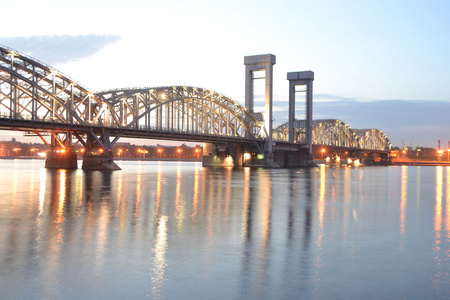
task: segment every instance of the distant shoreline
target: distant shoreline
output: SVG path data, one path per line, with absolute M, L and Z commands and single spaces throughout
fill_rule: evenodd
M 181 161 L 198 162 L 202 162 L 202 158 L 181 158 L 183 159 L 177 158 L 119 158 L 115 157 L 113 161 Z M 450 162 L 446 162 L 428 161 L 430 162 L 422 161 L 394 161 L 390 166 L 450 166 Z M 23 160 L 45 160 L 45 157 L 33 156 L 21 156 L 17 157 L 5 156 L 0 156 L 0 160 L 5 159 L 12 160 L 16 159 Z M 325 160 L 314 160 L 315 163 L 320 164 L 325 164 Z M 82 160 L 81 156 L 78 160 Z
M 116 158 L 118 157 L 114 158 L 113 157 L 114 161 L 196 161 L 201 162 L 203 158 L 150 158 Z M 25 160 L 34 160 L 32 159 L 41 160 L 45 160 L 45 157 L 33 156 L 19 156 L 15 157 L 7 156 L 0 156 L 0 159 L 8 159 L 12 160 L 16 159 Z M 82 160 L 81 156 L 78 160 Z

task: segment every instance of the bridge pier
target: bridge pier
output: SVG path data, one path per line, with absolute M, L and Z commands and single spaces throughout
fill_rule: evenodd
M 45 168 L 54 169 L 66 169 L 70 170 L 77 169 L 77 154 L 73 152 L 64 152 L 48 151 L 46 155 L 45 164 Z
M 72 141 L 72 132 L 58 132 L 54 131 L 56 132 L 51 132 L 50 144 L 46 142 L 40 134 L 38 134 L 50 148 L 46 155 L 45 168 L 54 169 L 66 169 L 70 170 L 77 169 L 77 153 L 73 152 Z
M 95 153 L 86 153 L 83 157 L 82 169 L 85 170 L 121 170 L 121 168 L 113 161 L 113 157 L 112 153 L 103 154 L 103 153 L 99 154 Z
M 229 167 L 240 167 L 244 166 L 244 147 L 240 144 L 222 144 L 204 143 L 203 150 L 202 166 L 212 166 L 216 167 L 220 166 Z
M 273 161 L 278 167 L 285 168 L 311 167 L 315 167 L 316 165 L 311 158 L 308 148 L 293 144 L 285 143 L 276 143 L 274 152 Z
M 216 144 L 210 143 L 204 143 L 203 154 L 204 154 L 202 162 L 203 166 L 212 166 L 216 167 L 221 166 L 230 167 L 228 166 L 237 167 L 245 167 L 249 166 L 254 167 L 262 167 L 266 166 L 273 167 L 273 162 L 270 166 L 266 163 L 267 159 L 264 155 L 260 154 L 259 149 L 255 146 L 250 146 L 239 143 Z
M 268 152 L 263 155 L 256 146 L 250 146 L 238 143 L 220 143 L 216 144 L 212 143 L 204 143 L 202 165 L 206 167 L 252 167 L 275 168 L 286 168 L 309 167 L 315 166 L 310 158 L 309 152 L 308 148 L 297 144 L 287 143 L 274 143 L 274 152 Z

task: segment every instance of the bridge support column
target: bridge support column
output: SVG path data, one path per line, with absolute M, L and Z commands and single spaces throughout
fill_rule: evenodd
M 54 169 L 69 169 L 67 170 L 77 169 L 77 157 L 76 153 L 70 152 L 67 153 L 63 152 L 48 151 L 46 155 L 45 166 L 45 168 Z
M 244 164 L 244 147 L 240 144 L 220 144 L 204 143 L 203 154 L 202 162 L 203 166 L 213 166 L 217 167 L 221 166 L 228 167 L 242 167 Z
M 121 168 L 113 161 L 113 157 L 112 153 L 100 154 L 99 156 L 98 154 L 86 153 L 83 157 L 82 169 L 85 170 L 121 170 Z
M 50 151 L 47 152 L 46 157 L 45 164 L 45 168 L 54 169 L 77 169 L 77 154 L 73 152 L 72 141 L 72 132 L 52 132 L 50 144 L 49 145 L 41 135 L 39 135 L 48 146 L 50 146 Z
M 115 138 L 113 142 L 110 142 L 109 133 L 105 128 L 99 138 L 93 131 L 87 133 L 86 142 L 79 136 L 78 137 L 79 141 L 85 146 L 86 150 L 83 159 L 82 170 L 122 170 L 113 160 L 112 147 L 121 135 L 119 135 Z
M 242 146 L 243 145 L 237 144 L 232 144 L 234 145 L 230 145 L 229 149 L 230 151 L 230 155 L 233 161 L 234 166 L 237 167 L 242 167 L 244 164 L 244 150 Z
M 244 65 L 246 66 L 245 73 L 245 107 L 249 113 L 254 114 L 253 108 L 254 100 L 253 80 L 255 79 L 252 72 L 265 70 L 265 107 L 264 116 L 265 128 L 268 134 L 267 143 L 267 152 L 272 152 L 272 117 L 273 95 L 273 66 L 276 62 L 276 57 L 272 54 L 264 54 L 266 55 L 244 56 Z
M 294 142 L 294 133 L 295 111 L 295 87 L 299 85 L 306 85 L 306 122 L 305 127 L 306 131 L 305 135 L 306 143 L 309 149 L 308 155 L 308 159 L 312 161 L 313 160 L 312 149 L 312 118 L 313 96 L 313 88 L 314 72 L 310 71 L 305 71 L 301 72 L 287 72 L 287 80 L 289 80 L 289 142 Z

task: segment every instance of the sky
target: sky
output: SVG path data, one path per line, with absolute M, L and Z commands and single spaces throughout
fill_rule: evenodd
M 93 92 L 124 87 L 149 87 L 179 85 L 189 85 L 207 88 L 223 94 L 243 105 L 245 89 L 244 56 L 270 53 L 276 55 L 274 70 L 274 127 L 287 121 L 288 113 L 288 89 L 287 72 L 311 70 L 315 73 L 313 119 L 340 119 L 354 129 L 377 128 L 384 132 L 394 146 L 420 146 L 437 147 L 440 139 L 445 149 L 450 138 L 450 17 L 450 1 L 401 1 L 397 0 L 337 1 L 289 1 L 243 0 L 235 1 L 169 0 L 163 1 L 141 0 L 79 0 L 75 1 L 33 0 L 0 1 L 3 27 L 0 31 L 0 44 L 29 55 L 55 68 Z M 2 131 L 0 139 L 21 138 L 21 134 Z M 302 117 L 302 95 L 297 98 L 298 118 Z

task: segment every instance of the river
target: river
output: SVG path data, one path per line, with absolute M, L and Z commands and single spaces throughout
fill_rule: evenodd
M 0 160 L 0 299 L 312 299 L 449 299 L 450 289 L 450 167 L 399 166 L 381 167 L 331 167 L 322 165 L 315 169 L 203 168 L 199 162 L 117 161 L 122 171 L 100 172 L 46 170 L 42 160 Z

